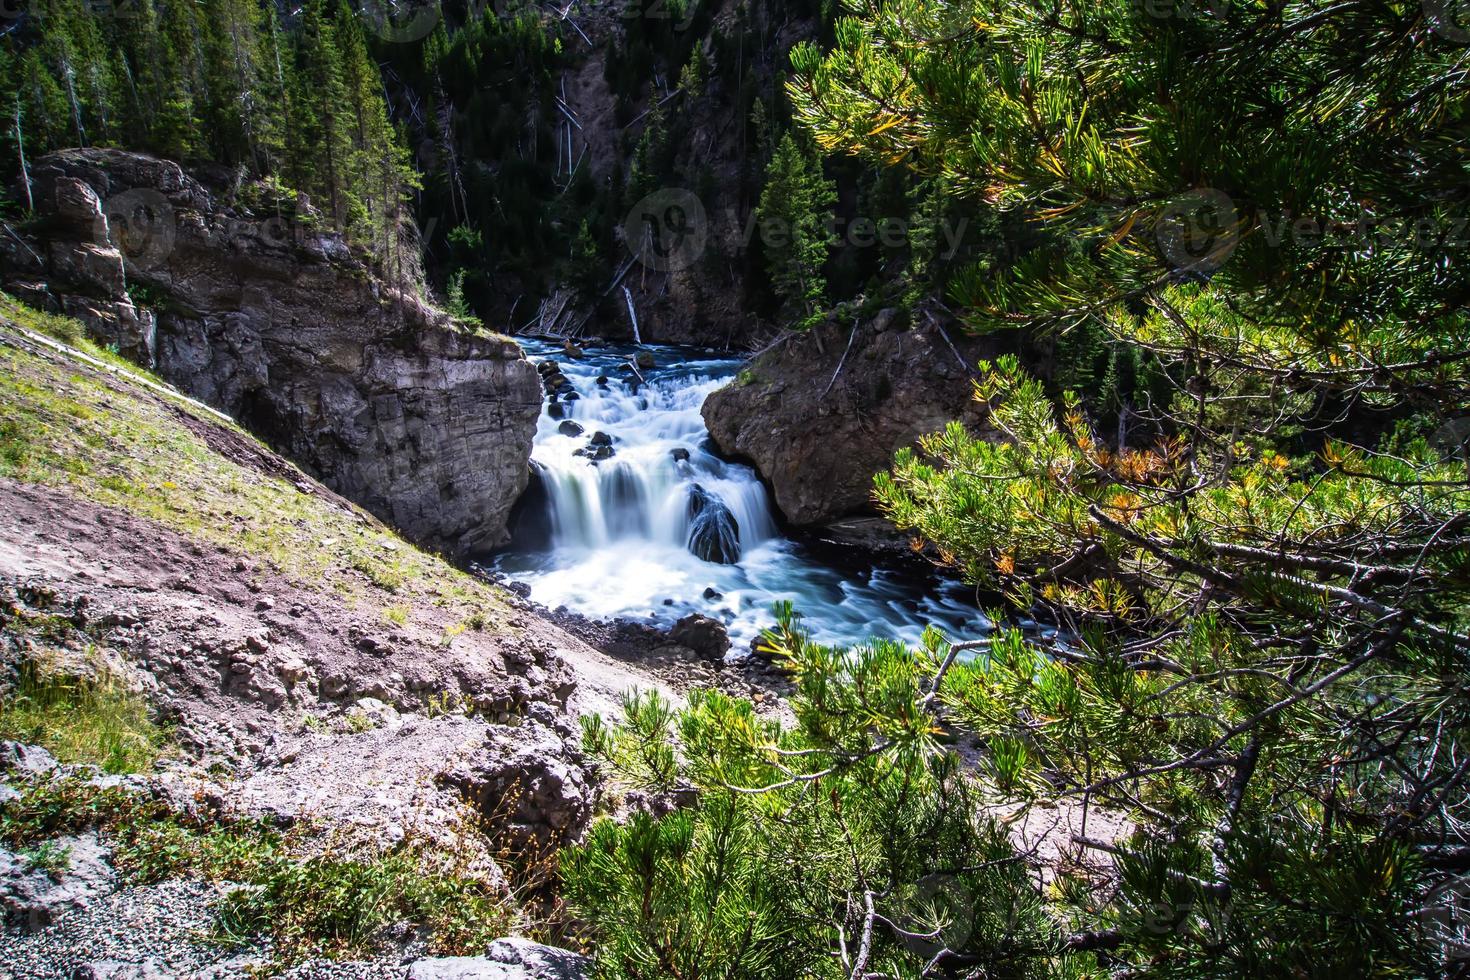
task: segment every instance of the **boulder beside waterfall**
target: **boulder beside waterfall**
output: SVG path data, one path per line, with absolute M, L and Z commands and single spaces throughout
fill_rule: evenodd
M 791 525 L 812 530 L 847 518 L 876 516 L 872 495 L 874 474 L 890 468 L 895 452 L 957 420 L 979 436 L 993 431 L 987 424 L 985 406 L 973 399 L 972 378 L 976 363 L 999 352 L 995 339 L 966 337 L 957 326 L 946 332 L 933 322 L 902 328 L 893 311 L 884 311 L 852 329 L 831 322 L 794 337 L 751 362 L 738 380 L 708 396 L 701 411 L 715 446 L 721 455 L 751 463 L 771 488 L 778 508 Z
M 690 551 L 702 560 L 722 564 L 734 564 L 740 559 L 739 522 L 723 501 L 697 484 L 691 484 L 687 506 L 688 532 L 687 544 Z

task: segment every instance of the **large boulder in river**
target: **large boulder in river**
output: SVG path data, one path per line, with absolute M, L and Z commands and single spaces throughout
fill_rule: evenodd
M 752 362 L 742 379 L 712 394 L 703 405 L 703 416 L 715 446 L 723 455 L 750 461 L 773 490 L 776 504 L 791 525 L 812 529 L 849 516 L 873 514 L 872 481 L 875 474 L 891 465 L 894 452 L 958 419 L 975 432 L 984 432 L 984 408 L 973 401 L 971 380 L 974 363 L 991 353 L 983 344 L 950 330 L 953 347 L 933 324 L 898 330 L 891 316 L 881 316 L 859 327 L 849 346 L 848 328 L 828 324 L 794 337 Z
M 31 172 L 37 215 L 34 245 L 8 235 L 0 239 L 0 284 L 81 319 L 96 339 L 149 366 L 181 390 L 226 412 L 338 492 L 367 508 L 417 542 L 458 553 L 488 549 L 507 541 L 507 518 L 527 479 L 529 454 L 542 399 L 537 372 L 513 341 L 459 330 L 451 316 L 427 305 L 411 281 L 403 291 L 377 277 L 366 252 L 320 228 L 314 216 L 281 219 L 273 210 L 253 214 L 224 181 L 207 185 L 172 162 L 117 149 L 62 150 L 36 160 Z M 150 297 L 151 312 L 135 306 L 129 292 Z
M 733 564 L 740 559 L 739 524 L 734 515 L 720 498 L 708 492 L 700 484 L 693 484 L 690 489 L 687 510 L 689 529 L 687 543 L 689 550 L 702 560 L 722 564 Z

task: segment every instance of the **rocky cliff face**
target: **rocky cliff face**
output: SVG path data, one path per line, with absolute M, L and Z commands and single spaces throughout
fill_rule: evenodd
M 344 495 L 360 503 L 416 541 L 460 553 L 492 547 L 504 541 L 509 510 L 527 482 L 530 446 L 541 399 L 537 375 L 514 342 L 458 330 L 450 317 L 376 280 L 355 249 L 297 219 L 279 220 L 227 204 L 225 188 L 209 188 L 170 162 L 120 151 L 88 149 L 53 153 L 35 164 L 33 192 L 40 217 L 29 243 L 10 238 L 0 249 L 5 287 L 31 303 L 69 313 L 126 356 L 151 366 L 173 385 L 229 413 Z
M 889 466 L 896 451 L 957 418 L 977 433 L 984 428 L 984 410 L 971 400 L 973 364 L 986 354 L 980 343 L 952 333 L 954 344 L 933 324 L 902 329 L 891 311 L 884 311 L 850 335 L 848 329 L 829 324 L 792 338 L 755 360 L 736 382 L 708 397 L 702 413 L 717 448 L 727 455 L 751 461 L 771 487 L 778 507 L 792 526 L 814 528 L 872 515 L 872 476 Z

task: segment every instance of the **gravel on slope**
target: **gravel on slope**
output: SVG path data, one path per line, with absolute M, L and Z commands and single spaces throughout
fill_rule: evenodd
M 170 881 L 159 884 L 124 888 L 77 911 L 60 915 L 55 925 L 31 935 L 8 930 L 0 934 L 0 980 L 157 980 L 187 977 L 202 980 L 223 980 L 244 975 L 250 963 L 259 961 L 259 951 L 222 946 L 208 942 L 214 904 L 222 893 L 217 885 L 201 882 Z

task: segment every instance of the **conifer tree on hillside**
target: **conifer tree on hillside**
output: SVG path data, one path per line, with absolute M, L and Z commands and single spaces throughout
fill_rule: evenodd
M 204 42 L 207 84 L 212 95 L 208 128 L 213 138 L 212 155 L 227 163 L 244 162 L 257 171 L 260 167 L 262 105 L 259 100 L 265 79 L 259 59 L 262 50 L 261 29 L 266 11 L 254 0 L 209 0 L 205 5 L 205 16 L 211 27 Z
M 576 906 L 611 943 L 611 976 L 772 975 L 928 977 L 1145 975 L 1163 977 L 1460 976 L 1470 961 L 1470 703 L 1465 683 L 1470 656 L 1470 329 L 1464 164 L 1469 137 L 1466 36 L 1438 3 L 1139 4 L 1131 0 L 854 0 L 829 49 L 798 48 L 791 91 L 801 121 L 825 150 L 919 171 L 1035 230 L 1015 259 L 962 275 L 949 296 L 972 330 L 1072 336 L 1094 386 L 1056 398 L 1013 356 L 983 365 L 977 390 L 998 439 L 980 440 L 957 424 L 903 453 L 875 489 L 886 514 L 972 580 L 1061 628 L 1053 641 L 1012 629 L 902 650 L 880 641 L 842 652 L 811 643 L 788 615 L 766 644 L 796 675 L 796 728 L 782 733 L 712 697 L 664 714 L 631 704 L 624 725 L 589 738 L 618 779 L 659 786 L 678 802 L 674 816 L 600 830 L 567 866 Z M 1012 861 L 1043 872 L 1033 856 L 962 840 L 956 857 L 902 831 L 955 794 L 906 768 L 916 758 L 972 790 L 973 827 L 1038 804 L 1124 817 L 1121 839 L 1074 827 L 1027 905 L 1024 883 L 997 877 Z M 1119 371 L 1148 369 L 1159 377 L 1119 435 L 1096 426 Z M 955 774 L 945 732 L 981 738 L 979 770 Z M 904 804 L 892 812 L 876 786 L 902 772 Z M 976 912 L 1015 909 L 999 931 Z M 1130 358 L 1097 358 L 1099 336 Z
M 257 0 L 138 0 L 118 14 L 74 0 L 41 0 L 0 43 L 0 70 L 13 96 L 0 137 L 9 149 L 0 168 L 18 175 L 22 151 L 32 158 L 58 148 L 83 145 L 115 146 L 146 151 L 186 162 L 202 158 L 237 168 L 247 177 L 270 177 L 276 188 L 303 192 L 325 212 L 327 224 L 370 249 L 384 272 L 402 265 L 398 250 L 406 195 L 418 185 L 403 142 L 389 115 L 380 69 L 370 54 L 361 20 L 349 5 L 314 0 L 284 20 L 274 4 Z
M 828 223 L 837 197 L 835 184 L 823 175 L 821 161 L 789 132 L 782 138 L 768 166 L 765 185 L 757 212 L 769 271 L 775 292 L 782 304 L 781 317 L 794 327 L 807 328 L 818 322 L 824 311 L 826 281 L 822 271 L 828 254 Z

